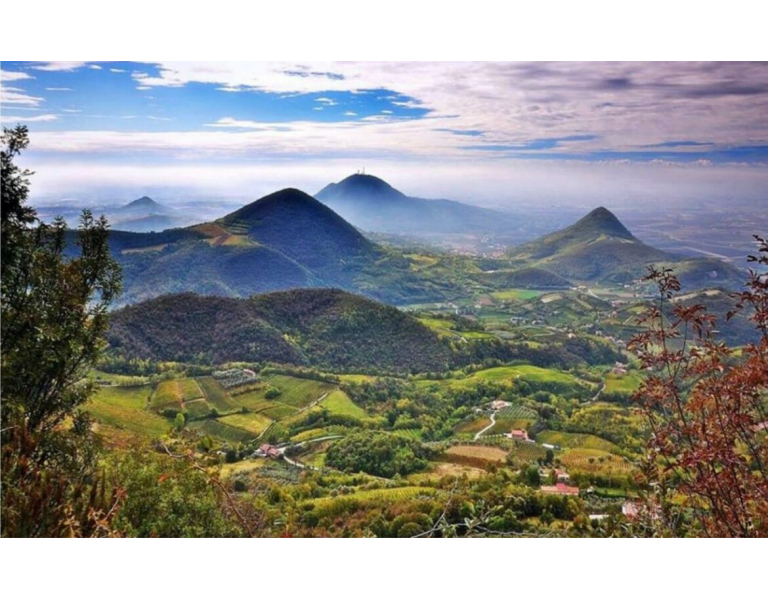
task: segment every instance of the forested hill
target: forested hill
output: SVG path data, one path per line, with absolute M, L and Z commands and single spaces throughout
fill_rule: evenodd
M 174 361 L 222 363 L 228 361 L 275 362 L 344 370 L 374 368 L 384 371 L 415 372 L 446 369 L 451 357 L 450 347 L 439 340 L 437 335 L 414 318 L 395 308 L 335 289 L 303 289 L 265 294 L 248 299 L 239 299 L 183 294 L 168 295 L 122 309 L 113 313 L 108 339 L 113 352 L 122 357 Z

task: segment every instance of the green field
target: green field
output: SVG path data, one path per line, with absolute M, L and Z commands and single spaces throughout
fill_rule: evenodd
M 527 289 L 508 289 L 505 290 L 494 292 L 490 294 L 493 299 L 500 301 L 527 301 L 539 297 L 543 292 Z
M 259 413 L 273 420 L 280 420 L 294 415 L 298 412 L 297 408 L 283 404 L 275 401 L 271 406 L 259 411 Z
M 212 377 L 202 377 L 197 380 L 207 399 L 210 404 L 217 409 L 220 414 L 225 414 L 238 411 L 241 407 L 231 397 L 221 384 Z
M 332 413 L 359 419 L 363 419 L 367 417 L 367 412 L 352 402 L 352 400 L 342 391 L 337 389 L 333 391 L 319 404 L 324 407 Z
M 538 416 L 537 412 L 530 408 L 520 405 L 510 405 L 498 411 L 496 415 L 496 419 L 525 420 L 536 420 Z
M 304 408 L 324 395 L 337 387 L 330 383 L 278 374 L 270 376 L 257 386 L 251 387 L 246 393 L 234 395 L 233 400 L 237 403 L 255 412 L 274 406 L 276 402 L 298 408 Z M 279 397 L 274 398 L 274 402 L 267 400 L 265 394 L 270 387 L 278 389 L 280 393 Z
M 604 451 L 593 449 L 586 449 L 579 448 L 575 449 L 569 449 L 558 456 L 561 461 L 571 474 L 578 473 L 607 476 L 628 475 L 634 470 L 634 465 L 623 458 Z
M 401 501 L 414 498 L 420 496 L 433 497 L 441 491 L 428 487 L 407 486 L 403 487 L 388 489 L 365 490 L 345 495 L 308 500 L 304 503 L 312 504 L 316 512 L 321 512 L 329 508 L 336 502 L 351 501 L 368 503 L 369 502 L 384 503 Z
M 211 407 L 205 399 L 202 398 L 197 400 L 188 401 L 184 403 L 184 409 L 187 413 L 189 419 L 197 420 L 198 419 L 207 418 L 211 411 Z
M 247 431 L 258 436 L 274 421 L 263 415 L 258 413 L 249 413 L 247 414 L 235 414 L 223 417 L 219 419 L 221 423 Z
M 181 403 L 183 396 L 181 388 L 177 379 L 160 381 L 150 399 L 150 407 L 159 411 L 166 408 L 173 408 L 181 411 Z
M 543 368 L 527 364 L 520 364 L 522 365 L 505 366 L 481 370 L 472 374 L 469 378 L 494 381 L 508 381 L 517 378 L 522 378 L 534 382 L 553 382 L 567 385 L 578 383 L 579 379 L 570 374 L 554 369 Z
M 515 458 L 524 462 L 532 462 L 544 458 L 546 454 L 546 449 L 535 443 L 514 441 L 510 453 Z
M 616 393 L 629 395 L 633 393 L 639 388 L 642 381 L 642 377 L 638 373 L 630 372 L 625 375 L 618 375 L 611 373 L 606 376 L 606 380 L 605 393 Z
M 586 434 L 569 433 L 558 431 L 543 431 L 537 434 L 536 439 L 538 443 L 545 443 L 555 445 L 566 448 L 577 448 L 615 453 L 620 450 L 615 444 L 594 435 Z
M 203 391 L 202 390 L 195 379 L 191 378 L 185 378 L 177 380 L 183 401 L 189 401 L 204 397 Z
M 222 440 L 234 443 L 251 441 L 255 439 L 256 435 L 244 429 L 225 424 L 217 420 L 208 419 L 191 423 L 188 428 L 189 428 Z
M 99 422 L 106 425 L 125 430 L 142 437 L 153 438 L 163 435 L 171 428 L 167 420 L 147 410 L 147 401 L 151 392 L 151 387 L 147 385 L 135 387 L 100 387 L 95 395 L 86 405 L 87 411 Z

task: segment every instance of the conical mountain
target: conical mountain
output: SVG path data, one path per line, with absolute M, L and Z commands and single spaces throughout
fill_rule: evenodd
M 515 224 L 515 218 L 511 215 L 450 200 L 429 200 L 407 196 L 382 179 L 371 175 L 355 174 L 337 183 L 331 183 L 316 194 L 316 198 L 331 208 L 354 225 L 366 231 L 427 236 L 438 234 L 456 234 L 501 232 Z
M 134 200 L 123 206 L 124 209 L 142 209 L 146 210 L 157 209 L 163 209 L 164 207 L 160 204 L 148 196 L 144 196 L 135 200 Z
M 394 200 L 406 198 L 405 194 L 394 188 L 387 182 L 375 176 L 362 174 L 354 174 L 337 183 L 331 183 L 315 195 L 321 201 L 329 200 L 338 201 L 344 200 L 361 201 L 369 201 L 374 199 L 385 200 Z
M 636 238 L 610 210 L 599 206 L 571 226 L 510 250 L 507 256 L 515 263 L 543 268 L 569 279 L 579 281 L 610 280 L 616 282 L 632 280 L 643 273 L 646 265 L 672 259 L 670 255 L 647 245 Z
M 359 254 L 373 251 L 373 245 L 356 229 L 332 210 L 309 195 L 297 189 L 288 188 L 266 196 L 220 219 L 217 223 L 231 233 L 246 236 L 252 241 L 275 249 L 306 266 L 312 268 L 355 258 Z
M 562 232 L 568 232 L 575 238 L 595 238 L 602 235 L 632 240 L 636 239 L 613 213 L 604 207 L 598 207 L 582 218 L 573 225 Z

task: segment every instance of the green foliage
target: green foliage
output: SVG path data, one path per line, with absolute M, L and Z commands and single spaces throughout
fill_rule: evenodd
M 29 172 L 19 169 L 12 160 L 29 144 L 25 126 L 3 131 L 0 155 L 2 200 L 2 273 L 0 277 L 2 353 L 2 534 L 33 536 L 94 535 L 107 534 L 109 525 L 104 514 L 109 500 L 97 494 L 90 420 L 82 409 L 95 387 L 86 377 L 101 354 L 107 323 L 107 307 L 120 289 L 120 270 L 109 255 L 107 222 L 84 210 L 76 239 L 76 249 L 71 257 L 65 256 L 66 226 L 61 218 L 52 225 L 35 224 L 36 212 L 27 206 Z
M 222 537 L 239 536 L 243 533 L 226 514 L 225 499 L 218 492 L 205 473 L 190 467 L 188 460 L 181 458 L 170 458 L 144 448 L 112 455 L 106 466 L 107 476 L 124 491 L 125 496 L 113 524 L 127 536 L 146 537 Z
M 380 432 L 367 433 L 355 433 L 339 441 L 329 448 L 325 464 L 346 472 L 365 472 L 376 476 L 391 477 L 397 474 L 404 475 L 426 468 L 428 451 L 415 440 Z
M 435 334 L 412 317 L 394 308 L 336 290 L 318 289 L 303 289 L 258 296 L 249 300 L 183 295 L 168 296 L 123 309 L 114 315 L 109 340 L 116 353 L 128 359 L 151 357 L 158 360 L 223 363 L 227 361 L 274 362 L 344 370 L 376 369 L 380 371 L 415 372 L 447 368 L 452 351 Z

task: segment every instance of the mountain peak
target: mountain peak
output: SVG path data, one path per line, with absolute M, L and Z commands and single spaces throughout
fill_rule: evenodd
M 601 206 L 593 210 L 583 217 L 569 228 L 573 232 L 593 236 L 605 235 L 632 240 L 636 239 L 632 234 L 611 211 L 606 208 Z
M 123 206 L 123 208 L 149 208 L 160 207 L 161 205 L 149 197 L 148 196 L 144 196 L 135 200 L 134 200 Z
M 261 198 L 244 206 L 236 211 L 224 217 L 222 221 L 232 221 L 237 220 L 241 221 L 258 220 L 268 213 L 278 210 L 305 210 L 309 212 L 316 211 L 330 211 L 327 207 L 308 194 L 298 189 L 292 188 L 285 188 Z
M 401 192 L 397 190 L 385 181 L 375 176 L 357 173 L 347 177 L 338 183 L 331 183 L 320 191 L 316 197 L 321 200 L 331 199 L 337 199 L 358 198 L 363 200 L 368 199 L 405 198 L 406 196 Z
M 261 198 L 218 220 L 218 224 L 237 234 L 249 236 L 252 240 L 277 250 L 306 266 L 314 267 L 351 258 L 362 250 L 370 251 L 374 247 L 356 229 L 331 209 L 303 191 L 292 188 L 287 188 Z

